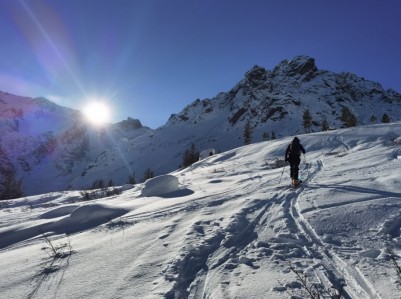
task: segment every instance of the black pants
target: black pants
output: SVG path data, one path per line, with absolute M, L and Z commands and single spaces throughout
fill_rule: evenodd
M 290 166 L 290 175 L 292 179 L 298 180 L 299 168 L 300 161 L 300 157 L 294 157 L 289 160 Z

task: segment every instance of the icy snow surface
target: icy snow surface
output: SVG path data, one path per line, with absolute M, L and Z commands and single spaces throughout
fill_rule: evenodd
M 397 259 L 401 244 L 401 205 L 400 146 L 401 122 L 388 124 L 354 128 L 298 136 L 307 152 L 300 166 L 300 175 L 305 182 L 298 188 L 293 190 L 289 185 L 289 169 L 276 162 L 282 158 L 291 137 L 249 145 L 211 156 L 185 169 L 130 187 L 125 185 L 123 193 L 85 202 L 80 192 L 59 192 L 0 202 L 0 298 L 238 298 L 289 298 L 291 294 L 307 299 L 292 268 L 306 274 L 309 282 L 326 289 L 345 281 L 344 298 L 401 298 L 401 286 L 386 250 L 388 246 L 392 247 Z

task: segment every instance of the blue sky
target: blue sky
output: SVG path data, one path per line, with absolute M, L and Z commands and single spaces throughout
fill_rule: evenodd
M 210 98 L 233 87 L 252 66 L 257 65 L 270 69 L 284 59 L 290 59 L 297 55 L 308 55 L 315 58 L 318 68 L 337 72 L 348 71 L 401 92 L 401 1 L 397 0 L 324 0 L 138 0 L 0 0 L 0 90 L 19 95 L 34 97 L 43 96 L 61 105 L 79 109 L 92 97 L 103 99 L 112 107 L 113 123 L 131 117 L 140 119 L 143 125 L 155 128 L 165 124 L 171 114 L 180 112 L 182 108 L 196 99 Z

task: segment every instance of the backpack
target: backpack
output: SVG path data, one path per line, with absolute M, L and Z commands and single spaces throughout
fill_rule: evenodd
M 292 141 L 289 147 L 289 156 L 293 157 L 295 156 L 299 156 L 301 155 L 301 151 L 300 147 L 299 142 L 295 141 Z

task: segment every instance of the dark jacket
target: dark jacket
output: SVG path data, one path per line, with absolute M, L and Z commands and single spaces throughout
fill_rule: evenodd
M 285 155 L 285 161 L 293 161 L 298 160 L 300 159 L 301 151 L 304 155 L 305 154 L 305 150 L 301 144 L 299 140 L 296 136 L 288 146 Z

